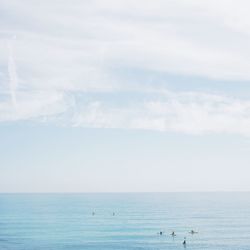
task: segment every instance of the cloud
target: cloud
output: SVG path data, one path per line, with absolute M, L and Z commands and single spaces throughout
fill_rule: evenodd
M 248 27 L 250 21 L 245 12 L 249 3 L 240 4 L 233 1 L 216 3 L 212 1 L 196 1 L 192 0 L 179 2 L 173 1 L 136 1 L 93 1 L 85 2 L 77 1 L 71 5 L 67 1 L 53 2 L 46 0 L 38 6 L 32 1 L 1 1 L 2 10 L 5 14 L 0 28 L 6 37 L 6 32 L 17 34 L 18 42 L 16 46 L 17 55 L 22 62 L 20 71 L 29 71 L 24 76 L 26 84 L 33 85 L 43 84 L 66 85 L 62 80 L 71 82 L 66 86 L 71 89 L 75 86 L 84 88 L 87 82 L 98 85 L 107 85 L 107 80 L 102 84 L 101 79 L 107 77 L 107 72 L 115 65 L 119 67 L 135 67 L 151 70 L 201 76 L 215 79 L 238 80 L 250 80 L 249 70 L 250 62 Z
M 191 134 L 220 133 L 229 133 L 238 134 L 246 136 L 250 136 L 250 101 L 246 101 L 230 98 L 225 96 L 221 96 L 203 93 L 173 93 L 168 91 L 162 96 L 155 97 L 155 100 L 134 103 L 132 106 L 118 107 L 115 105 L 107 105 L 107 103 L 91 102 L 75 115 L 72 120 L 74 126 L 112 128 L 141 129 L 161 131 L 176 132 Z
M 18 86 L 18 79 L 16 71 L 16 67 L 13 55 L 12 46 L 11 42 L 9 42 L 8 46 L 9 52 L 8 67 L 9 79 L 10 91 L 12 103 L 15 108 L 17 106 L 16 95 L 16 90 Z
M 40 122 L 52 120 L 59 120 L 59 116 L 64 113 L 68 111 L 69 107 L 73 104 L 69 96 L 67 99 L 63 93 L 48 91 L 41 92 L 35 91 L 37 92 L 23 91 L 18 91 L 18 104 L 16 107 L 10 104 L 8 100 L 0 102 L 0 122 L 26 120 L 40 121 Z
M 142 0 L 135 1 L 113 0 L 75 1 L 73 5 L 67 1 L 42 1 L 39 5 L 33 0 L 16 1 L 0 0 L 0 12 L 1 16 L 0 33 L 0 121 L 39 120 L 73 126 L 137 129 L 147 129 L 199 134 L 206 133 L 235 133 L 249 136 L 249 95 L 244 99 L 240 96 L 232 96 L 225 87 L 222 92 L 210 91 L 217 82 L 236 84 L 244 82 L 247 86 L 250 79 L 250 40 L 249 33 L 250 19 L 246 10 L 250 7 L 248 1 L 206 1 L 186 0 L 181 2 L 158 0 L 154 1 Z M 175 85 L 169 74 L 184 78 L 185 91 L 174 91 L 169 89 L 169 85 Z M 191 82 L 191 77 L 200 77 L 200 91 L 193 90 Z M 13 34 L 17 37 L 8 48 L 6 42 Z M 146 75 L 149 71 L 152 78 L 146 82 L 141 75 Z M 164 75 L 161 80 L 156 77 L 160 74 Z

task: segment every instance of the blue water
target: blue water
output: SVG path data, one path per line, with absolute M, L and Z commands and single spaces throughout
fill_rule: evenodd
M 183 238 L 187 237 L 186 249 L 233 250 L 250 250 L 250 193 L 167 193 L 165 194 L 34 194 L 0 194 L 0 249 L 19 250 L 37 250 L 41 249 L 52 250 L 63 250 L 84 249 L 94 250 L 145 249 L 149 250 L 174 249 L 185 249 L 182 244 Z M 191 229 L 198 230 L 198 234 L 192 235 L 188 233 Z M 176 237 L 169 236 L 173 229 L 176 233 Z M 163 236 L 157 235 L 158 231 L 164 231 Z M 96 212 L 94 217 L 92 211 Z

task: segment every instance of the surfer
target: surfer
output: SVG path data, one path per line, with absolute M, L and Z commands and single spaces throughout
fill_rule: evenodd
M 193 234 L 199 233 L 197 232 L 193 230 L 192 230 L 188 233 Z
M 172 231 L 171 236 L 173 236 L 173 237 L 177 235 L 174 233 L 176 232 Z
M 185 236 L 183 243 L 184 246 L 186 246 L 186 238 Z

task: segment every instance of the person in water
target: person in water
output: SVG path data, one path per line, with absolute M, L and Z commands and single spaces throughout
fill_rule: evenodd
M 199 233 L 197 232 L 193 230 L 192 231 L 191 229 L 190 234 L 192 234 Z
M 171 234 L 173 237 L 176 236 L 175 232 L 173 230 Z
M 160 231 L 160 235 L 163 235 L 163 233 L 164 232 Z
M 183 245 L 186 246 L 186 238 L 184 238 Z

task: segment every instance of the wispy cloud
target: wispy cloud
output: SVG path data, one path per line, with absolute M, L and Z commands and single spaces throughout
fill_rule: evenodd
M 236 133 L 249 136 L 249 109 L 250 95 L 234 96 L 227 92 L 227 86 L 219 94 L 212 90 L 215 82 L 232 83 L 244 82 L 248 86 L 250 78 L 250 40 L 249 33 L 250 19 L 247 12 L 249 1 L 203 1 L 187 0 L 182 2 L 157 0 L 153 1 L 130 1 L 116 0 L 75 1 L 73 5 L 67 1 L 52 2 L 47 0 L 42 1 L 38 6 L 36 2 L 31 0 L 20 1 L 14 0 L 10 1 L 0 0 L 0 12 L 4 12 L 0 25 L 0 73 L 1 78 L 0 107 L 0 120 L 36 120 L 51 121 L 72 126 L 122 128 L 131 129 L 147 129 L 198 134 L 216 132 Z M 176 75 L 184 78 L 182 85 L 189 86 L 184 90 L 170 90 L 169 85 L 174 86 L 174 80 L 167 75 Z M 200 88 L 199 92 L 192 88 L 190 77 L 200 77 L 210 83 L 199 82 Z M 145 82 L 141 75 L 147 72 L 151 72 L 152 79 Z M 6 45 L 6 39 L 15 34 L 18 38 Z M 7 99 L 7 92 L 11 93 L 11 104 Z M 162 74 L 161 82 L 156 76 Z
M 11 40 L 8 44 L 9 56 L 8 61 L 8 65 L 9 81 L 9 85 L 11 98 L 13 106 L 16 107 L 17 105 L 16 95 L 16 91 L 18 86 L 18 77 L 17 77 L 15 61 L 13 55 L 13 50 Z
M 40 121 L 47 121 L 56 119 L 60 119 L 57 117 L 68 111 L 69 107 L 73 105 L 69 96 L 67 99 L 63 93 L 55 92 L 49 91 L 51 92 L 45 91 L 41 92 L 37 91 L 32 92 L 30 91 L 19 91 L 18 95 L 19 99 L 18 100 L 18 104 L 16 108 L 10 105 L 8 101 L 1 102 L 0 107 L 0 122 L 9 121 L 27 120 Z
M 213 133 L 232 133 L 250 136 L 250 100 L 240 100 L 227 97 L 203 93 L 176 93 L 168 92 L 163 95 L 155 96 L 153 100 L 141 102 L 136 102 L 130 105 L 119 107 L 105 103 L 97 102 L 91 102 L 84 106 L 83 109 L 76 114 L 72 121 L 74 126 L 114 128 L 145 129 L 150 130 L 167 131 L 196 134 Z

